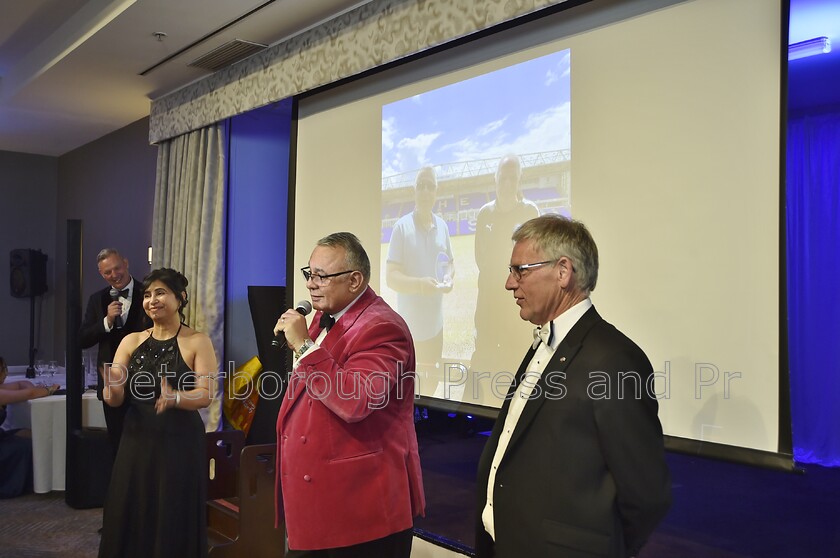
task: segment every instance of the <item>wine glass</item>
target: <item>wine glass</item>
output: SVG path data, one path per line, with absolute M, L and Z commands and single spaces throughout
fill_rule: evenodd
M 58 368 L 56 360 L 50 360 L 47 369 L 48 374 L 50 378 L 54 378 Z
M 45 361 L 40 359 L 35 361 L 35 365 L 36 375 L 40 376 L 44 375 L 45 372 L 47 367 Z
M 95 350 L 88 349 L 83 352 L 86 385 L 88 388 L 95 389 L 97 382 L 97 373 L 96 354 Z

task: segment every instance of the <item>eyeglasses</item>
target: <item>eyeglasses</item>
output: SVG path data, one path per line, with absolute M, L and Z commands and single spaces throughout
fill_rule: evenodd
M 508 266 L 509 271 L 513 276 L 515 280 L 519 281 L 522 277 L 524 272 L 531 269 L 541 267 L 558 261 L 560 260 L 548 260 L 546 261 Z
M 300 270 L 304 278 L 307 282 L 311 279 L 313 283 L 319 286 L 324 286 L 329 284 L 331 278 L 354 272 L 356 270 L 349 270 L 331 274 L 320 274 L 312 272 L 310 266 L 306 266 Z

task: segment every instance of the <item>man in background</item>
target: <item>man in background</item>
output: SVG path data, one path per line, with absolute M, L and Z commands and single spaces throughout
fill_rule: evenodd
M 414 421 L 414 348 L 409 330 L 402 318 L 370 288 L 370 261 L 358 238 L 350 233 L 335 233 L 319 240 L 302 272 L 316 313 L 308 329 L 304 316 L 289 308 L 276 323 L 274 334 L 283 333 L 287 344 L 295 353 L 295 363 L 277 420 L 277 518 L 285 520 L 288 548 L 285 558 L 410 558 L 414 517 L 424 513 L 425 501 Z
M 105 248 L 98 253 L 97 258 L 98 271 L 108 285 L 90 296 L 80 331 L 80 343 L 83 348 L 88 348 L 98 344 L 97 365 L 97 398 L 102 400 L 104 365 L 112 362 L 117 348 L 122 340 L 128 333 L 141 331 L 151 325 L 142 307 L 143 298 L 142 285 L 129 274 L 129 262 L 114 248 Z M 119 444 L 126 406 L 113 407 L 102 402 L 109 440 L 115 455 Z
M 670 482 L 656 400 L 651 392 L 653 369 L 642 349 L 598 315 L 590 298 L 598 277 L 598 249 L 584 224 L 556 215 L 547 215 L 525 222 L 513 235 L 514 244 L 505 288 L 513 293 L 521 319 L 537 326 L 534 341 L 523 360 L 480 459 L 477 480 L 478 499 L 476 549 L 478 558 L 541 558 L 590 556 L 623 558 L 635 556 L 670 507 Z

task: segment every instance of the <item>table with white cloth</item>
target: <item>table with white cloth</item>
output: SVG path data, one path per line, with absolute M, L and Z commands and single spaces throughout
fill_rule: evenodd
M 55 490 L 65 490 L 66 435 L 66 395 L 54 395 L 28 401 L 30 408 L 33 456 L 33 487 L 35 493 L 45 493 Z M 92 428 L 106 428 L 102 403 L 97 399 L 95 391 L 88 391 L 82 395 L 82 426 Z
M 5 429 L 20 428 L 31 429 L 31 400 L 27 400 L 7 405 L 7 417 L 6 421 L 3 425 Z M 54 385 L 58 385 L 61 390 L 66 390 L 66 376 L 63 372 L 52 377 L 48 376 L 38 377 L 34 379 L 29 379 L 9 376 L 8 381 L 15 381 L 24 379 L 36 386 L 43 386 L 48 387 Z M 64 397 L 60 394 L 50 397 Z
M 64 367 L 59 368 L 57 373 L 53 376 L 46 375 L 38 376 L 34 378 L 25 378 L 26 365 L 20 366 L 9 366 L 9 374 L 6 380 L 7 384 L 18 381 L 27 381 L 36 386 L 44 385 L 45 386 L 59 385 L 60 389 L 65 389 L 66 385 L 66 376 Z M 28 400 L 23 402 L 14 403 L 7 405 L 7 417 L 2 426 L 6 430 L 26 428 L 27 429 L 31 428 L 30 408 Z

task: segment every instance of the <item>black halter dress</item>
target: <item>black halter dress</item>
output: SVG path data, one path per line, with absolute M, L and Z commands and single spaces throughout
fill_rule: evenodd
M 165 340 L 157 340 L 150 335 L 132 354 L 128 368 L 128 385 L 124 404 L 129 406 L 125 418 L 123 433 L 113 469 L 104 510 L 103 528 L 99 551 L 100 558 L 122 558 L 203 557 L 207 555 L 205 462 L 206 456 L 204 426 L 198 412 L 172 408 L 156 415 L 155 403 L 160 394 L 160 381 L 165 379 L 173 389 L 189 390 L 194 387 L 195 377 L 182 358 L 177 341 L 178 336 Z

